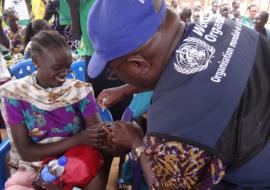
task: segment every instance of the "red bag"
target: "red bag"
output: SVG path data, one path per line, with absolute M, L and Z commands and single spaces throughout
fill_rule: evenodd
M 61 180 L 64 184 L 64 190 L 72 190 L 73 186 L 82 187 L 86 186 L 95 176 L 96 176 L 100 169 L 104 161 L 103 158 L 102 154 L 96 149 L 87 145 L 77 145 L 69 150 L 64 154 L 67 158 L 67 163 L 65 166 L 64 172 L 61 176 L 55 183 L 59 183 Z

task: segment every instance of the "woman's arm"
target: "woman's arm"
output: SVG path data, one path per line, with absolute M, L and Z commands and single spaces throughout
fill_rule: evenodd
M 96 124 L 93 128 L 85 130 L 81 133 L 60 141 L 52 143 L 44 144 L 38 144 L 33 142 L 28 134 L 29 133 L 25 125 L 21 124 L 15 125 L 10 127 L 14 142 L 19 154 L 23 160 L 28 162 L 39 161 L 47 157 L 53 156 L 60 155 L 64 153 L 69 149 L 79 144 L 87 144 L 91 146 L 96 146 L 97 143 L 101 142 L 100 138 L 101 140 L 106 135 L 104 131 L 100 130 Z
M 25 125 L 21 124 L 17 124 L 19 125 L 10 126 L 15 145 L 22 159 L 25 161 L 31 162 L 36 161 L 40 161 L 45 158 L 51 156 L 55 156 L 61 154 L 62 154 L 70 148 L 81 143 L 82 139 L 80 134 L 74 136 L 66 139 L 59 142 L 44 144 L 37 144 L 33 142 L 28 134 L 29 133 Z

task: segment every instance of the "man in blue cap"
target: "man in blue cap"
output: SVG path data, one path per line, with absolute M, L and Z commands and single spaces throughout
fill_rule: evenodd
M 239 23 L 235 23 L 224 18 L 217 18 L 214 22 L 192 24 L 186 27 L 179 20 L 177 15 L 165 7 L 165 2 L 161 0 L 100 0 L 95 2 L 88 18 L 88 31 L 93 43 L 95 52 L 89 64 L 88 73 L 90 77 L 96 77 L 107 67 L 122 80 L 131 85 L 132 89 L 154 89 L 151 107 L 148 112 L 147 133 L 145 137 L 136 125 L 117 121 L 112 129 L 112 140 L 118 145 L 131 149 L 135 159 L 140 161 L 145 176 L 150 189 L 212 189 L 247 188 L 251 187 L 259 189 L 270 188 L 270 167 L 268 163 L 270 156 L 269 130 L 270 103 L 269 99 L 270 95 L 269 76 L 270 44 L 265 39 Z

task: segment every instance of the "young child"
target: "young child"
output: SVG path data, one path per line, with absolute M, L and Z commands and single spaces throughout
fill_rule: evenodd
M 16 189 L 25 188 L 34 189 L 31 185 L 37 172 L 41 166 L 41 160 L 53 156 L 61 155 L 74 146 L 81 144 L 97 147 L 101 146 L 105 142 L 106 136 L 106 132 L 100 127 L 101 121 L 94 98 L 91 84 L 73 79 L 67 79 L 65 78 L 70 69 L 72 58 L 70 52 L 69 47 L 63 37 L 58 33 L 54 31 L 43 31 L 32 37 L 32 43 L 31 54 L 33 62 L 37 66 L 37 71 L 31 76 L 8 82 L 0 88 L 0 96 L 3 100 L 4 109 L 2 110 L 4 118 L 7 124 L 7 129 L 11 144 L 10 161 L 10 166 L 14 169 L 10 172 L 13 174 L 6 184 L 6 189 Z M 103 168 L 93 180 L 88 189 L 104 189 L 106 185 L 106 175 L 103 174 Z
M 22 49 L 23 35 L 23 29 L 19 24 L 19 18 L 18 14 L 14 9 L 10 8 L 3 10 L 2 15 L 3 13 L 3 17 L 8 27 L 8 29 L 6 32 L 10 41 L 10 46 L 11 44 L 10 50 L 11 48 L 11 54 L 13 54 L 20 53 Z

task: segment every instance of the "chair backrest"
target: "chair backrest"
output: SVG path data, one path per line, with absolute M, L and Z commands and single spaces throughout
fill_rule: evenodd
M 98 111 L 101 117 L 102 121 L 107 122 L 113 122 L 113 118 L 108 108 L 104 109 L 104 110 L 98 106 Z
M 72 63 L 71 66 L 72 73 L 68 74 L 67 77 L 68 78 L 72 78 L 74 77 L 79 80 L 84 81 L 85 81 L 85 61 L 83 60 L 79 60 L 77 61 Z
M 6 155 L 9 150 L 10 150 L 10 143 L 7 137 L 0 145 L 0 189 L 4 189 L 4 185 L 6 180 L 7 180 L 8 176 L 7 177 L 8 172 L 6 166 Z
M 11 75 L 16 77 L 17 79 L 22 78 L 26 76 L 31 75 L 36 69 L 35 65 L 33 64 L 31 59 L 27 59 L 29 60 L 23 60 L 15 64 L 10 66 L 10 71 Z

